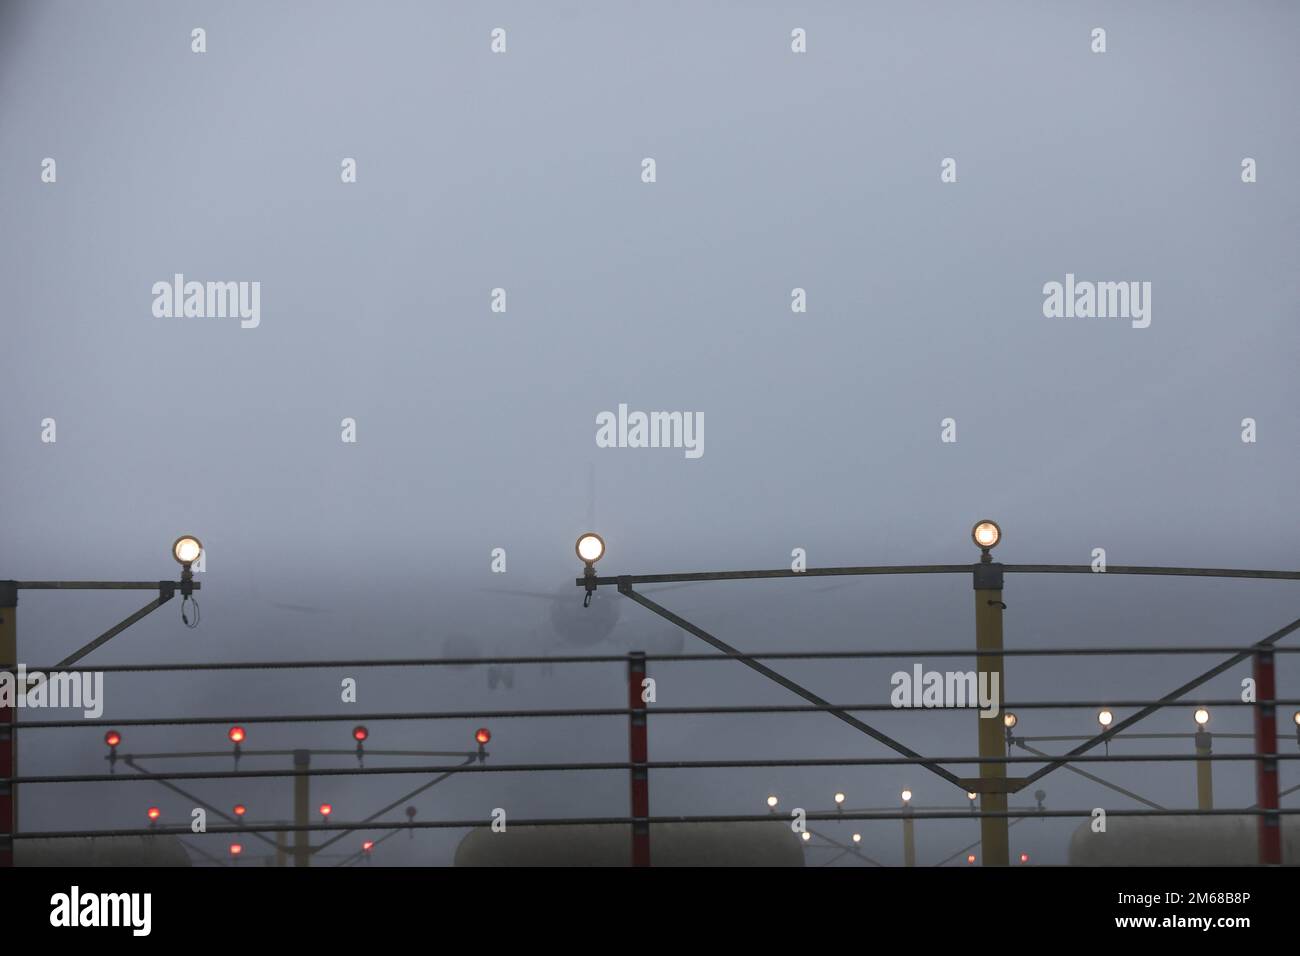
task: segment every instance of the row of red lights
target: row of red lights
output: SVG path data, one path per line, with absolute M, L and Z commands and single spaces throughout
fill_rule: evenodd
M 228 732 L 228 738 L 238 745 L 246 740 L 246 730 L 242 727 L 237 725 L 231 727 Z M 105 744 L 111 748 L 117 748 L 121 743 L 123 738 L 117 730 L 109 730 L 104 737 Z M 364 725 L 359 725 L 352 730 L 352 737 L 359 743 L 363 742 L 369 738 L 369 730 Z M 491 732 L 486 728 L 479 728 L 475 733 L 474 738 L 478 744 L 485 745 L 491 741 Z
M 243 851 L 243 845 L 239 843 L 232 843 L 228 849 L 232 857 L 239 857 Z M 373 849 L 374 845 L 374 841 L 368 840 L 363 842 L 362 847 L 363 852 L 369 854 Z
M 1030 856 L 1026 853 L 1021 853 L 1019 856 L 1019 862 L 1023 864 L 1029 863 Z M 976 854 L 968 854 L 967 859 L 967 864 L 972 864 L 976 863 Z

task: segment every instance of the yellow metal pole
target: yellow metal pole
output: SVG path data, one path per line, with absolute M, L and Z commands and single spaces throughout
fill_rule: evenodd
M 993 563 L 985 551 L 981 563 L 975 566 L 976 644 L 978 652 L 1002 651 L 1003 645 L 1002 567 Z M 1002 655 L 977 655 L 977 676 L 987 675 L 988 687 L 992 689 L 996 678 L 998 709 L 993 716 L 977 716 L 980 758 L 1002 758 L 1006 756 L 1005 734 L 1001 717 L 1004 698 Z M 981 817 L 981 836 L 982 854 L 985 866 L 1009 866 L 1008 818 L 998 817 Z M 981 810 L 985 812 L 1005 813 L 1007 809 L 1006 763 L 980 763 Z
M 18 742 L 15 727 L 17 720 L 17 695 L 25 689 L 19 688 L 17 669 L 18 660 L 16 624 L 17 587 L 14 581 L 2 581 L 0 585 L 0 666 L 14 668 L 13 679 L 14 700 L 11 708 L 0 708 L 0 776 L 18 776 Z M 0 807 L 4 817 L 0 822 L 0 867 L 14 866 L 14 847 L 13 836 L 18 830 L 18 801 L 17 787 L 0 782 Z
M 285 832 L 281 831 L 276 833 L 276 842 L 275 867 L 283 867 L 287 865 L 288 851 L 288 842 Z
M 310 765 L 310 753 L 305 750 L 296 750 L 294 754 L 294 765 L 296 772 L 294 779 L 294 827 L 303 827 L 309 824 L 309 777 L 307 771 Z M 297 828 L 294 832 L 294 867 L 310 867 L 310 852 L 309 831 Z
M 1211 759 L 1198 759 L 1196 763 L 1197 769 L 1197 787 L 1198 809 L 1203 810 L 1213 809 L 1213 794 L 1212 763 Z M 1200 758 L 1210 758 L 1212 751 L 1212 736 L 1208 731 L 1200 730 L 1195 735 L 1196 754 Z
M 914 828 L 914 820 L 909 816 L 903 818 L 904 858 L 904 865 L 908 867 L 914 867 L 916 855 L 915 851 Z

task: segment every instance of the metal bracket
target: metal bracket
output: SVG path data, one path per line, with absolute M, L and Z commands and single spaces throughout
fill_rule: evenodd
M 967 792 L 984 793 L 1015 793 L 1022 789 L 1028 783 L 1027 778 L 999 778 L 995 777 L 985 778 L 974 777 L 976 778 L 961 778 L 959 783 Z
M 973 565 L 973 584 L 975 590 L 1002 590 L 1004 566 L 1000 563 L 981 563 Z

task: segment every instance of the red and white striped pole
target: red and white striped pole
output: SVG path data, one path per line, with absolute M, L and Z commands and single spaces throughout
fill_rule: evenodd
M 1255 752 L 1263 756 L 1256 762 L 1257 808 L 1263 812 L 1258 818 L 1259 860 L 1260 865 L 1280 865 L 1282 861 L 1280 816 L 1277 812 L 1279 805 L 1279 791 L 1277 749 L 1275 655 L 1271 650 L 1257 652 L 1254 656 L 1254 673 L 1256 697 L 1255 720 Z
M 647 709 L 643 694 L 643 682 L 646 677 L 645 653 L 640 650 L 629 653 L 628 678 L 629 708 L 629 744 L 631 815 L 634 819 L 632 825 L 632 866 L 637 867 L 650 867 L 650 848 L 648 771 L 645 765 L 648 760 L 648 746 Z
M 20 690 L 17 684 L 17 647 L 16 624 L 17 586 L 15 581 L 0 581 L 0 667 L 14 667 L 15 699 L 11 707 L 0 707 L 0 778 L 17 776 L 17 741 L 16 728 L 17 716 L 16 697 Z M 17 805 L 16 786 L 0 780 L 0 867 L 12 867 L 14 863 L 14 836 L 17 831 Z

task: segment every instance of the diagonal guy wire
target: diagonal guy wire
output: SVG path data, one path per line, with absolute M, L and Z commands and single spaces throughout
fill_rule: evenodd
M 362 829 L 363 824 L 369 823 L 403 803 L 441 782 L 452 774 L 445 772 L 386 806 L 358 823 L 355 827 L 341 832 L 312 849 L 313 854 L 317 853 L 358 829 Z M 468 756 L 462 765 L 467 765 L 477 759 L 477 754 Z
M 923 756 L 843 710 L 837 709 L 827 701 L 768 667 L 760 663 L 683 618 L 633 590 L 630 585 L 621 582 L 618 588 L 621 593 L 674 624 L 710 644 L 729 656 L 738 660 L 766 677 L 816 705 L 828 708 L 828 712 L 900 754 L 921 760 L 921 765 L 956 786 L 961 786 L 960 778 L 937 763 L 925 761 Z
M 1109 782 L 1095 775 L 1086 772 L 1076 767 L 1067 765 L 1065 768 L 1083 777 L 1157 810 L 1165 810 L 1166 808 L 1118 785 Z M 1051 757 L 1046 753 L 1017 740 L 1016 745 L 1028 752 L 1043 757 Z
M 239 821 L 165 779 L 158 777 L 152 777 L 156 782 L 220 817 L 230 823 L 238 825 Z M 132 769 L 141 774 L 152 775 L 150 771 L 137 764 L 133 758 L 127 756 L 122 758 L 124 763 Z M 275 841 L 256 831 L 249 831 L 251 835 L 272 846 L 276 846 Z
M 1159 710 L 1162 706 L 1179 698 L 1251 656 L 1259 650 L 1265 650 L 1300 627 L 1300 617 L 1252 646 L 1257 650 L 1240 652 L 1196 678 L 1186 683 L 1167 694 L 1157 703 L 1143 708 L 1131 716 L 1120 721 L 1104 732 L 1068 752 L 1063 759 L 1055 760 L 1029 775 L 1022 784 L 1022 788 L 1069 762 L 1069 758 L 1080 755 L 1115 736 L 1120 732 Z

